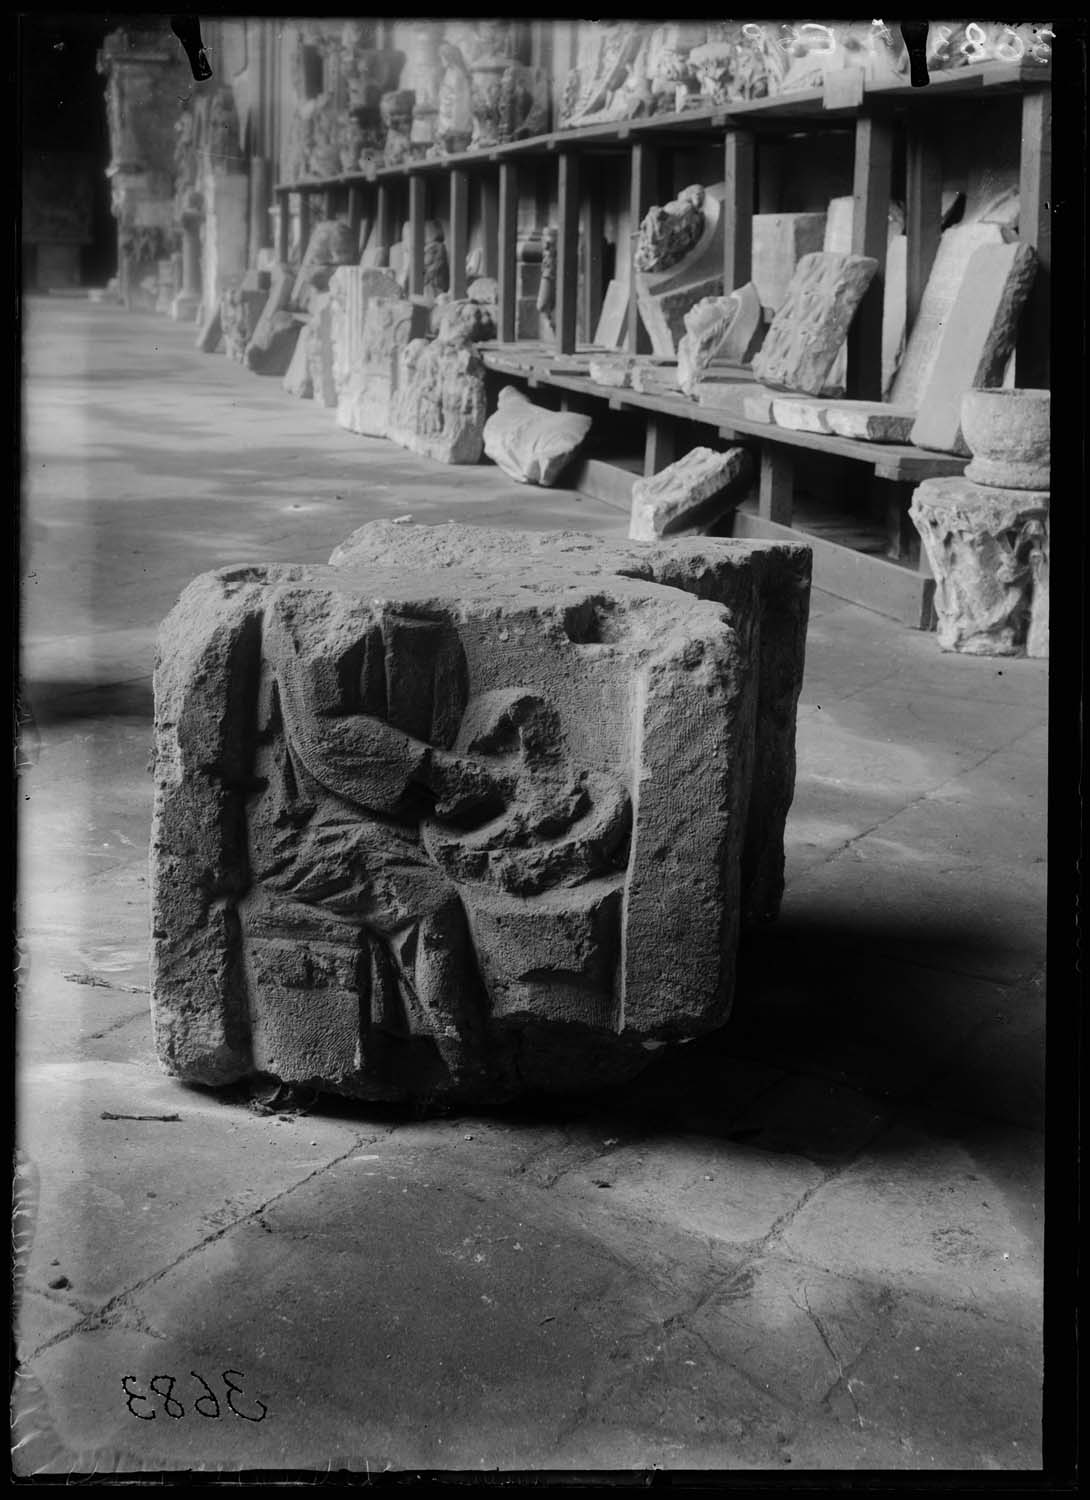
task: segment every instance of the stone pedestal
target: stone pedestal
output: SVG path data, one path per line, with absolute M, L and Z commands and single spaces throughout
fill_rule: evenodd
M 572 534 L 529 536 L 450 525 L 431 528 L 372 523 L 336 551 L 333 566 L 240 566 L 205 575 L 188 588 L 160 632 L 157 670 L 153 873 L 153 1017 L 157 1052 L 166 1071 L 187 1081 L 220 1086 L 258 1073 L 370 1100 L 493 1100 L 528 1088 L 589 1089 L 637 1073 L 657 1046 L 713 1031 L 730 1013 L 738 932 L 744 921 L 774 913 L 782 883 L 783 825 L 793 788 L 795 708 L 801 679 L 809 584 L 808 549 L 725 542 L 630 546 Z
M 1032 618 L 1036 619 L 1034 654 L 1047 654 L 1048 492 L 1000 489 L 978 485 L 961 476 L 926 480 L 915 490 L 909 513 L 921 537 L 936 583 L 935 603 L 939 644 L 944 650 L 983 655 L 1010 656 L 1025 654 Z M 1034 589 L 1039 583 L 1045 596 L 1035 604 Z

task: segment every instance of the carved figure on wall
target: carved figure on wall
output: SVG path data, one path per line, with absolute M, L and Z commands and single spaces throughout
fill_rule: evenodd
M 676 199 L 663 206 L 653 205 L 641 223 L 634 262 L 636 269 L 644 272 L 663 271 L 678 263 L 699 241 L 705 225 L 705 190 L 701 184 L 693 184 L 682 190 Z
M 557 267 L 557 249 L 558 231 L 555 226 L 549 226 L 543 232 L 539 290 L 537 298 L 537 311 L 546 316 L 551 315 L 555 304 L 555 298 Z
M 509 63 L 503 73 L 500 86 L 498 135 L 501 142 L 527 138 L 546 133 L 549 129 L 550 95 L 549 75 L 542 69 L 530 68 L 518 63 Z
M 579 63 L 566 80 L 562 102 L 560 126 L 566 128 L 601 119 L 622 117 L 610 107 L 615 95 L 623 88 L 632 87 L 629 71 L 641 50 L 646 54 L 646 28 L 621 22 L 581 23 L 579 33 Z M 650 84 L 646 96 L 650 99 Z
M 424 295 L 434 297 L 448 291 L 450 283 L 448 256 L 442 229 L 437 221 L 428 221 L 424 250 L 423 287 Z
M 699 101 L 700 85 L 696 72 L 688 58 L 692 49 L 704 41 L 706 28 L 682 24 L 661 25 L 652 34 L 648 50 L 646 67 L 649 80 L 653 112 L 667 112 L 680 111 Z
M 385 166 L 400 166 L 411 158 L 411 136 L 415 95 L 411 90 L 402 89 L 383 94 L 381 102 L 381 114 L 385 130 L 384 160 Z
M 441 154 L 454 154 L 467 150 L 474 130 L 471 77 L 460 49 L 449 43 L 443 43 L 438 50 L 444 70 L 438 96 L 438 114 L 436 122 L 436 150 Z
M 350 113 L 341 120 L 339 135 L 339 152 L 342 171 L 347 173 L 356 171 L 360 166 L 366 143 L 366 137 L 358 119 Z

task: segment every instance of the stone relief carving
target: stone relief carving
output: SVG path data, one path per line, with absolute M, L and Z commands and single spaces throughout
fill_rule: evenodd
M 701 184 L 693 184 L 682 190 L 675 199 L 663 206 L 651 206 L 640 227 L 634 261 L 637 270 L 648 272 L 663 271 L 672 267 L 694 248 L 703 233 L 705 222 L 704 206 L 705 190 Z
M 606 543 L 572 534 L 529 538 L 462 527 L 410 528 L 374 523 L 337 550 L 333 566 L 239 567 L 205 575 L 189 587 L 162 629 L 156 676 L 153 1011 L 157 1050 L 167 1072 L 210 1085 L 261 1074 L 372 1099 L 502 1098 L 529 1087 L 588 1087 L 635 1073 L 650 1056 L 646 1044 L 703 1034 L 727 1018 L 739 919 L 774 907 L 782 880 L 782 832 L 793 781 L 794 708 L 800 681 L 810 567 L 804 548 Z

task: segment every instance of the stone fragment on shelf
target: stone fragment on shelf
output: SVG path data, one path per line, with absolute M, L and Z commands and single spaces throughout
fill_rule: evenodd
M 612 279 L 607 286 L 593 340 L 594 344 L 604 348 L 620 348 L 626 336 L 630 297 L 627 284 L 617 279 Z
M 973 456 L 964 476 L 977 483 L 1011 489 L 1046 490 L 1050 484 L 1051 393 L 1044 389 L 994 388 L 969 391 L 962 399 L 962 428 L 965 441 Z
M 762 310 L 755 286 L 751 281 L 727 296 L 705 298 L 694 304 L 684 316 L 685 333 L 678 344 L 678 384 L 687 395 L 695 396 L 697 387 L 711 362 L 717 359 L 739 364 L 748 363 L 753 357 L 762 329 Z
M 698 404 L 703 407 L 722 411 L 727 415 L 746 416 L 745 405 L 747 398 L 762 398 L 768 403 L 767 408 L 769 415 L 761 419 L 768 420 L 770 416 L 771 393 L 752 381 L 743 382 L 730 380 L 704 379 L 697 385 L 696 396 Z
M 825 213 L 794 213 L 790 214 L 756 214 L 752 220 L 752 280 L 763 308 L 775 313 L 786 298 L 792 279 L 803 256 L 823 249 L 827 217 Z
M 633 486 L 629 539 L 647 541 L 669 535 L 704 531 L 740 502 L 753 466 L 745 449 L 736 446 L 722 453 L 706 447 L 696 447 L 654 476 L 637 479 Z
M 935 365 L 943 329 L 949 317 L 956 297 L 964 281 L 971 258 L 979 248 L 1004 243 L 1000 225 L 969 223 L 956 225 L 942 232 L 928 278 L 919 310 L 907 339 L 904 353 L 892 384 L 889 398 L 892 404 L 918 410 Z
M 963 476 L 927 479 L 914 491 L 909 514 L 919 533 L 934 576 L 938 642 L 943 650 L 979 655 L 1011 656 L 1024 654 L 1032 625 L 1034 654 L 1047 654 L 1048 491 L 1009 490 L 977 485 Z M 1040 584 L 1047 595 L 1034 613 L 1034 587 Z
M 773 410 L 774 400 L 773 393 L 762 388 L 748 387 L 741 391 L 741 413 L 747 420 L 769 423 L 774 423 Z
M 485 366 L 477 347 L 461 333 L 450 336 L 443 333 L 434 339 L 412 338 L 399 353 L 395 388 L 390 402 L 388 436 L 401 446 L 439 462 L 455 465 L 476 464 L 481 457 L 486 413 Z
M 891 204 L 883 279 L 882 356 L 881 362 L 882 400 L 888 400 L 897 369 L 903 355 L 907 313 L 907 238 L 904 232 L 904 211 L 900 204 Z M 851 254 L 854 217 L 854 197 L 830 199 L 823 250 Z M 846 387 L 847 349 L 841 347 L 826 382 L 829 391 L 842 394 Z
M 630 382 L 633 390 L 647 394 L 676 395 L 680 394 L 678 368 L 648 363 L 638 359 L 631 370 Z
M 496 410 L 484 425 L 484 452 L 506 473 L 519 482 L 544 486 L 553 485 L 584 443 L 592 424 L 592 418 L 579 413 L 551 411 L 536 405 L 514 386 L 507 386 L 500 391 Z
M 847 400 L 823 403 L 824 418 L 831 433 L 844 437 L 864 441 L 906 444 L 910 441 L 911 430 L 916 415 L 914 411 L 890 404 Z
M 820 396 L 835 357 L 845 339 L 854 314 L 877 269 L 877 261 L 871 257 L 816 252 L 801 259 L 784 300 L 753 363 L 754 374 L 763 384 Z
M 590 378 L 597 384 L 615 388 L 626 388 L 631 386 L 633 372 L 636 366 L 636 359 L 632 356 L 618 356 L 614 357 L 591 357 L 587 367 Z
M 651 271 L 634 270 L 638 308 L 655 354 L 674 359 L 679 342 L 685 333 L 684 315 L 700 300 L 723 294 L 723 202 L 726 186 L 722 182 L 703 189 L 695 185 L 683 192 L 700 195 L 699 209 L 694 208 L 696 197 L 685 201 L 683 193 L 675 203 L 687 202 L 692 212 L 685 219 L 687 249 L 678 257 L 670 226 L 677 216 L 670 213 L 676 204 L 650 210 L 644 222 L 644 230 L 657 213 L 660 235 L 661 267 Z M 689 244 L 689 233 L 699 222 L 699 235 Z
M 825 418 L 825 406 L 822 402 L 790 397 L 783 398 L 775 397 L 771 404 L 771 418 L 776 424 L 789 430 L 817 433 L 828 433 L 830 429 Z
M 1031 246 L 1015 241 L 979 248 L 973 255 L 942 332 L 933 369 L 922 396 L 910 439 L 917 447 L 968 455 L 969 451 L 961 431 L 961 405 L 963 396 L 970 390 L 999 384 L 1016 339 L 1019 318 L 1036 273 L 1036 254 Z

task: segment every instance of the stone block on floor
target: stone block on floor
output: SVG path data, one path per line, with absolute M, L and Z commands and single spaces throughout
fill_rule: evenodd
M 534 403 L 515 386 L 501 389 L 495 413 L 487 419 L 483 431 L 484 452 L 506 473 L 520 482 L 544 486 L 555 484 L 583 446 L 592 426 L 592 417 L 575 412 L 555 412 Z
M 510 1095 L 525 1087 L 567 1091 L 633 1075 L 659 1045 L 716 1028 L 729 1013 L 738 927 L 752 905 L 772 902 L 783 836 L 770 838 L 792 768 L 782 723 L 770 723 L 767 671 L 800 665 L 799 612 L 806 586 L 792 549 L 726 550 L 727 584 L 670 585 L 671 563 L 682 577 L 697 557 L 652 556 L 642 578 L 615 566 L 604 578 L 547 536 L 533 550 L 507 539 L 459 567 L 443 551 L 448 530 L 397 526 L 364 529 L 394 542 L 383 563 L 345 553 L 334 567 L 229 568 L 192 583 L 162 629 L 157 677 L 153 1002 L 159 1058 L 179 1077 L 219 1085 L 255 1072 L 368 1098 Z M 787 633 L 774 621 L 777 565 L 797 582 Z

